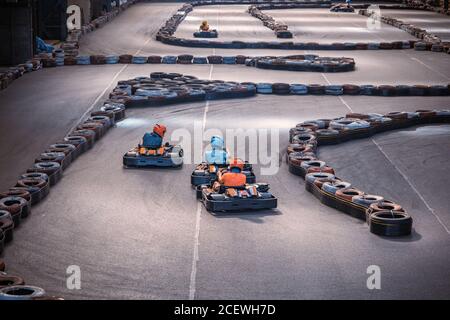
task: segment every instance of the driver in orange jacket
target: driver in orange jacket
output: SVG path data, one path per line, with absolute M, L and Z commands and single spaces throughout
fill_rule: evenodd
M 230 164 L 228 172 L 224 173 L 219 171 L 218 175 L 218 179 L 219 183 L 220 183 L 226 187 L 237 188 L 246 186 L 246 175 L 242 173 L 244 166 L 244 162 L 239 159 L 233 159 Z
M 203 21 L 199 29 L 201 30 L 199 31 L 208 32 L 210 28 L 210 27 L 207 21 Z

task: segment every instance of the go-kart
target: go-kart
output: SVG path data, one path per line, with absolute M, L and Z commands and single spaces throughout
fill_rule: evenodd
M 216 213 L 231 211 L 257 210 L 266 209 L 272 209 L 277 208 L 277 199 L 269 191 L 269 185 L 264 183 L 257 184 L 247 184 L 240 188 L 236 188 L 224 187 L 222 184 L 218 189 L 205 185 L 197 186 L 197 196 L 202 202 L 207 210 L 211 212 Z
M 218 33 L 217 30 L 213 29 L 215 30 L 203 31 L 198 31 L 194 33 L 194 37 L 197 38 L 216 38 L 218 37 Z
M 211 185 L 215 182 L 217 178 L 217 174 L 219 170 L 226 170 L 228 164 L 208 164 L 204 162 L 204 163 L 199 164 L 193 172 L 191 176 L 191 183 L 193 186 L 206 185 Z M 252 165 L 245 161 L 244 168 L 242 173 L 246 175 L 247 179 L 247 183 L 256 183 L 256 177 L 253 171 Z
M 183 165 L 183 150 L 180 145 L 173 146 L 168 143 L 159 149 L 152 149 L 146 148 L 140 145 L 134 148 L 125 154 L 123 158 L 123 163 L 124 167 L 170 167 L 179 167 Z
M 333 12 L 354 12 L 354 7 L 345 3 L 338 3 L 330 8 L 330 11 Z

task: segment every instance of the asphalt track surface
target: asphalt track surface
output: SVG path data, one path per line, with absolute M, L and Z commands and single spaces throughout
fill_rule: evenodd
M 412 24 L 425 29 L 429 32 L 434 34 L 440 37 L 442 41 L 450 41 L 450 20 L 448 16 L 442 15 L 438 16 L 433 12 L 424 11 L 418 10 L 409 10 L 407 11 L 388 9 L 381 10 L 381 14 L 401 20 L 404 22 Z
M 279 210 L 221 217 L 210 216 L 198 203 L 188 181 L 194 164 L 187 164 L 180 170 L 124 170 L 121 164 L 122 156 L 157 121 L 169 125 L 169 138 L 175 129 L 187 129 L 191 134 L 197 126 L 223 131 L 227 129 L 278 129 L 280 147 L 261 146 L 260 151 L 283 156 L 290 127 L 303 120 L 341 116 L 351 111 L 364 112 L 412 111 L 422 108 L 448 109 L 450 97 L 400 97 L 392 98 L 353 96 L 259 96 L 249 99 L 204 102 L 154 108 L 127 110 L 127 119 L 116 126 L 90 151 L 70 166 L 61 182 L 52 189 L 49 197 L 33 209 L 33 215 L 17 230 L 13 243 L 6 248 L 3 259 L 8 263 L 9 273 L 22 275 L 28 283 L 45 288 L 48 293 L 74 299 L 106 298 L 147 299 L 364 299 L 449 298 L 450 224 L 448 180 L 450 169 L 448 160 L 450 125 L 438 125 L 418 127 L 377 135 L 373 138 L 320 148 L 319 156 L 335 168 L 340 176 L 366 192 L 382 195 L 403 205 L 414 218 L 414 231 L 411 237 L 387 240 L 371 234 L 365 224 L 320 203 L 304 189 L 303 180 L 289 173 L 283 158 L 277 175 L 260 176 L 260 165 L 256 165 L 258 180 L 270 182 L 272 191 L 279 199 Z M 238 66 L 131 65 L 63 67 L 28 74 L 0 93 L 0 146 L 0 187 L 4 189 L 12 185 L 16 179 L 50 143 L 63 137 L 88 109 L 98 107 L 118 80 L 147 75 L 154 71 L 180 72 L 204 78 L 247 81 L 322 83 L 447 83 L 450 66 L 447 54 L 402 50 L 383 52 L 340 52 L 336 54 L 355 57 L 358 67 L 356 72 L 341 74 L 299 73 L 261 70 Z M 213 49 L 189 49 L 162 45 L 152 40 L 143 45 L 164 20 L 162 16 L 181 4 L 153 4 L 135 5 L 105 27 L 84 38 L 83 51 L 95 50 L 104 41 L 106 50 L 138 51 L 164 54 L 188 51 L 208 55 Z M 82 272 L 82 291 L 71 291 L 66 288 L 66 267 L 79 264 Z M 368 265 L 379 265 L 382 272 L 382 290 L 370 291 L 366 286 Z M 121 44 L 116 31 L 126 25 L 132 35 Z M 198 147 L 198 143 L 185 141 L 185 149 Z M 226 16 L 228 7 L 220 6 L 220 16 Z M 250 51 L 261 55 L 266 51 Z M 214 50 L 218 54 L 230 51 Z

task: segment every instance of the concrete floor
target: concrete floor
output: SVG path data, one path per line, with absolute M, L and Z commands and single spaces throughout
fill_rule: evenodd
M 191 133 L 197 123 L 204 123 L 206 129 L 280 129 L 280 156 L 285 152 L 289 128 L 299 122 L 310 119 L 341 116 L 352 110 L 358 112 L 412 111 L 422 108 L 448 109 L 450 97 L 370 97 L 260 96 L 239 101 L 217 101 L 144 109 L 129 109 L 126 119 L 109 132 L 91 151 L 80 158 L 64 173 L 64 179 L 52 189 L 49 197 L 33 209 L 33 215 L 16 231 L 14 242 L 6 248 L 3 259 L 7 262 L 10 273 L 22 275 L 28 283 L 44 287 L 49 293 L 75 299 L 99 298 L 104 299 L 186 299 L 193 295 L 196 299 L 385 299 L 449 298 L 449 266 L 450 261 L 448 173 L 449 125 L 426 126 L 382 134 L 373 138 L 320 149 L 319 156 L 336 168 L 340 176 L 367 192 L 379 194 L 402 204 L 413 216 L 415 230 L 411 237 L 399 239 L 383 239 L 370 233 L 366 225 L 320 203 L 304 189 L 304 181 L 288 172 L 284 160 L 276 175 L 260 176 L 260 165 L 256 165 L 258 180 L 270 182 L 274 194 L 279 198 L 279 210 L 218 218 L 210 215 L 198 203 L 188 181 L 193 165 L 189 164 L 178 170 L 123 170 L 121 164 L 122 155 L 157 121 L 169 125 L 169 137 L 175 129 L 185 128 Z M 0 188 L 8 188 L 47 145 L 63 137 L 90 107 L 99 107 L 117 81 L 160 71 L 187 73 L 203 78 L 248 81 L 338 83 L 447 83 L 450 66 L 446 54 L 406 51 L 386 52 L 342 52 L 336 54 L 356 57 L 358 71 L 342 74 L 298 73 L 261 70 L 236 66 L 133 65 L 67 67 L 41 71 L 24 76 L 0 94 L 0 144 L 4 151 L 0 156 Z M 99 48 L 132 52 L 141 48 L 144 34 L 151 35 L 160 23 L 157 19 L 144 20 L 150 13 L 158 12 L 158 19 L 180 4 L 148 4 L 134 6 L 108 25 L 86 37 L 81 49 L 85 52 Z M 69 291 L 65 284 L 65 270 L 70 265 L 80 265 L 82 273 L 82 291 Z M 367 266 L 380 265 L 382 272 L 382 290 L 372 292 L 366 288 Z M 150 39 L 142 52 L 165 54 L 189 49 L 162 45 Z M 122 43 L 116 32 L 126 25 L 133 32 L 128 41 Z M 208 54 L 214 49 L 193 49 L 196 54 Z M 228 14 L 228 7 L 221 6 L 220 17 Z M 192 259 L 197 251 L 200 260 Z M 227 50 L 215 50 L 219 55 Z

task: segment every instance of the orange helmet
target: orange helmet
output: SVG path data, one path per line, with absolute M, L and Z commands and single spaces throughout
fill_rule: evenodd
M 240 169 L 241 172 L 244 168 L 244 162 L 241 160 L 237 158 L 236 158 L 234 159 L 230 162 L 230 170 L 234 168 L 236 168 Z
M 153 132 L 157 134 L 161 137 L 164 137 L 165 133 L 166 133 L 167 129 L 164 125 L 157 124 L 153 129 Z

